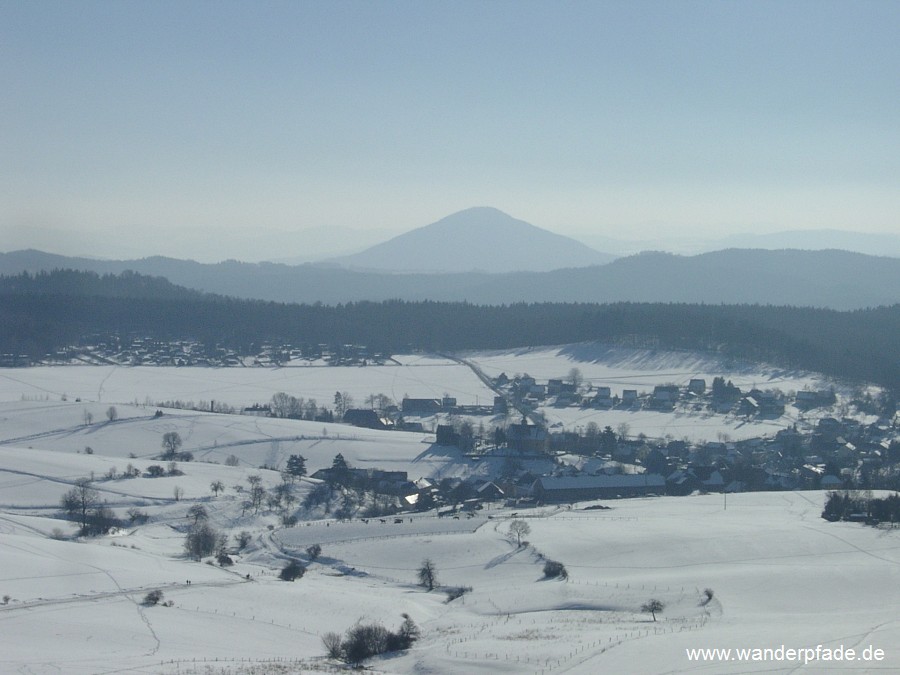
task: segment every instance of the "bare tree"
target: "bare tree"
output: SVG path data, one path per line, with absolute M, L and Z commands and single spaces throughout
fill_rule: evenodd
M 521 547 L 522 543 L 522 537 L 527 536 L 531 532 L 529 524 L 522 519 L 517 519 L 510 522 L 509 528 L 510 534 L 516 536 L 518 546 Z
M 224 548 L 225 541 L 223 536 L 221 535 L 207 523 L 203 522 L 189 530 L 184 543 L 184 548 L 189 555 L 199 561 L 204 556 L 213 554 L 219 549 Z
M 77 518 L 81 526 L 82 532 L 87 532 L 90 519 L 90 514 L 100 501 L 99 493 L 91 487 L 91 480 L 87 478 L 79 478 L 74 483 L 74 487 L 61 498 L 61 505 L 69 517 Z
M 574 367 L 569 370 L 568 377 L 569 382 L 573 385 L 576 390 L 580 387 L 583 382 L 583 376 L 581 371 L 576 367 Z
M 651 599 L 641 606 L 641 611 L 647 613 L 651 613 L 654 623 L 656 620 L 656 613 L 661 613 L 665 607 L 664 603 L 657 599 Z
M 353 407 L 354 403 L 352 396 L 347 392 L 341 392 L 339 391 L 335 393 L 333 401 L 334 403 L 334 413 L 337 420 L 342 419 L 345 413 Z
M 433 590 L 437 584 L 436 569 L 432 561 L 426 558 L 422 563 L 418 570 L 419 585 L 423 586 L 429 591 Z
M 219 492 L 224 491 L 225 487 L 223 482 L 220 480 L 216 480 L 210 483 L 210 490 L 214 492 L 214 495 L 217 496 Z
M 266 498 L 266 492 L 265 488 L 262 484 L 262 479 L 260 475 L 249 475 L 247 479 L 250 486 L 249 494 L 251 503 L 256 513 Z
M 475 434 L 474 427 L 471 421 L 465 419 L 459 426 L 458 432 L 459 434 L 459 448 L 465 452 L 471 451 L 475 445 Z
M 164 458 L 173 458 L 182 445 L 182 440 L 178 432 L 167 432 L 163 435 L 162 442 L 162 446 L 164 450 Z
M 270 405 L 271 412 L 274 417 L 285 418 L 299 418 L 302 414 L 303 400 L 295 397 L 284 392 L 279 392 L 273 395 Z
M 208 513 L 204 506 L 200 504 L 195 504 L 188 509 L 187 514 L 187 518 L 192 519 L 195 526 L 199 524 L 199 522 L 208 520 Z
M 175 486 L 173 489 L 173 495 L 176 502 L 180 501 L 183 496 L 184 492 L 183 488 L 179 486 Z
M 117 410 L 115 406 L 111 406 L 106 410 L 106 415 L 109 421 L 112 422 L 116 421 L 118 419 L 118 415 Z
M 92 425 L 93 418 L 93 414 L 85 408 L 83 415 L 84 423 L 88 427 L 91 423 Z
M 340 633 L 333 632 L 327 632 L 321 637 L 329 657 L 336 660 L 341 660 L 343 656 L 342 643 L 343 639 Z
M 369 407 L 379 412 L 383 412 L 393 404 L 393 400 L 383 393 L 367 396 L 365 402 Z

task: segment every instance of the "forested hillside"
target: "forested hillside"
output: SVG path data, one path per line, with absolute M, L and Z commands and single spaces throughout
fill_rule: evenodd
M 333 306 L 284 304 L 204 295 L 157 280 L 129 273 L 118 277 L 79 272 L 61 271 L 31 276 L 0 277 L 0 351 L 39 357 L 63 346 L 77 344 L 90 336 L 112 333 L 168 339 L 189 338 L 242 350 L 266 341 L 284 341 L 296 344 L 366 344 L 370 350 L 391 353 L 414 349 L 439 350 L 492 349 L 598 340 L 637 346 L 710 350 L 735 357 L 766 360 L 789 367 L 807 369 L 900 389 L 900 305 L 848 312 L 780 306 L 643 303 L 528 303 L 488 306 L 457 302 L 407 301 L 359 302 Z
M 351 270 L 332 266 L 247 263 L 231 260 L 214 264 L 158 257 L 124 261 L 106 261 L 50 255 L 36 251 L 0 252 L 0 274 L 71 269 L 114 275 L 127 270 L 164 279 L 192 289 L 239 298 L 284 302 L 336 304 L 346 302 L 393 300 L 463 302 L 495 305 L 522 302 L 581 302 L 586 303 L 657 302 L 732 304 L 751 303 L 818 307 L 845 310 L 890 305 L 900 301 L 900 259 L 864 255 L 842 251 L 804 251 L 726 250 L 694 256 L 682 256 L 663 253 L 641 253 L 598 266 L 576 267 L 577 261 L 573 256 L 571 268 L 540 272 L 489 273 L 505 268 L 500 263 L 481 272 L 433 274 L 403 274 Z M 515 255 L 501 246 L 491 249 L 498 259 Z

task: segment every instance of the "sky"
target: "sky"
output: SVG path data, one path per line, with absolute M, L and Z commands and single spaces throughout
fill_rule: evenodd
M 129 258 L 160 254 L 206 261 L 298 258 L 373 244 L 471 206 L 492 206 L 547 230 L 580 238 L 658 239 L 829 228 L 874 233 L 900 233 L 900 3 L 886 1 L 620 2 L 587 1 L 250 1 L 58 2 L 1 0 L 0 22 L 0 252 L 30 247 L 66 254 Z

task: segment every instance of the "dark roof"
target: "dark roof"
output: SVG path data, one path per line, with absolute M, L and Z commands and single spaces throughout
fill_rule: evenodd
M 665 488 L 665 480 L 660 474 L 619 474 L 617 475 L 610 475 L 558 477 L 542 477 L 537 480 L 545 490 L 592 489 L 615 488 L 648 487 Z

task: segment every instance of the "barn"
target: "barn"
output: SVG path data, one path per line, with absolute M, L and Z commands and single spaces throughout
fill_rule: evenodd
M 665 493 L 666 486 L 664 477 L 658 474 L 620 474 L 616 475 L 541 477 L 536 480 L 533 487 L 534 498 L 539 502 L 554 503 L 582 501 L 661 494 Z

